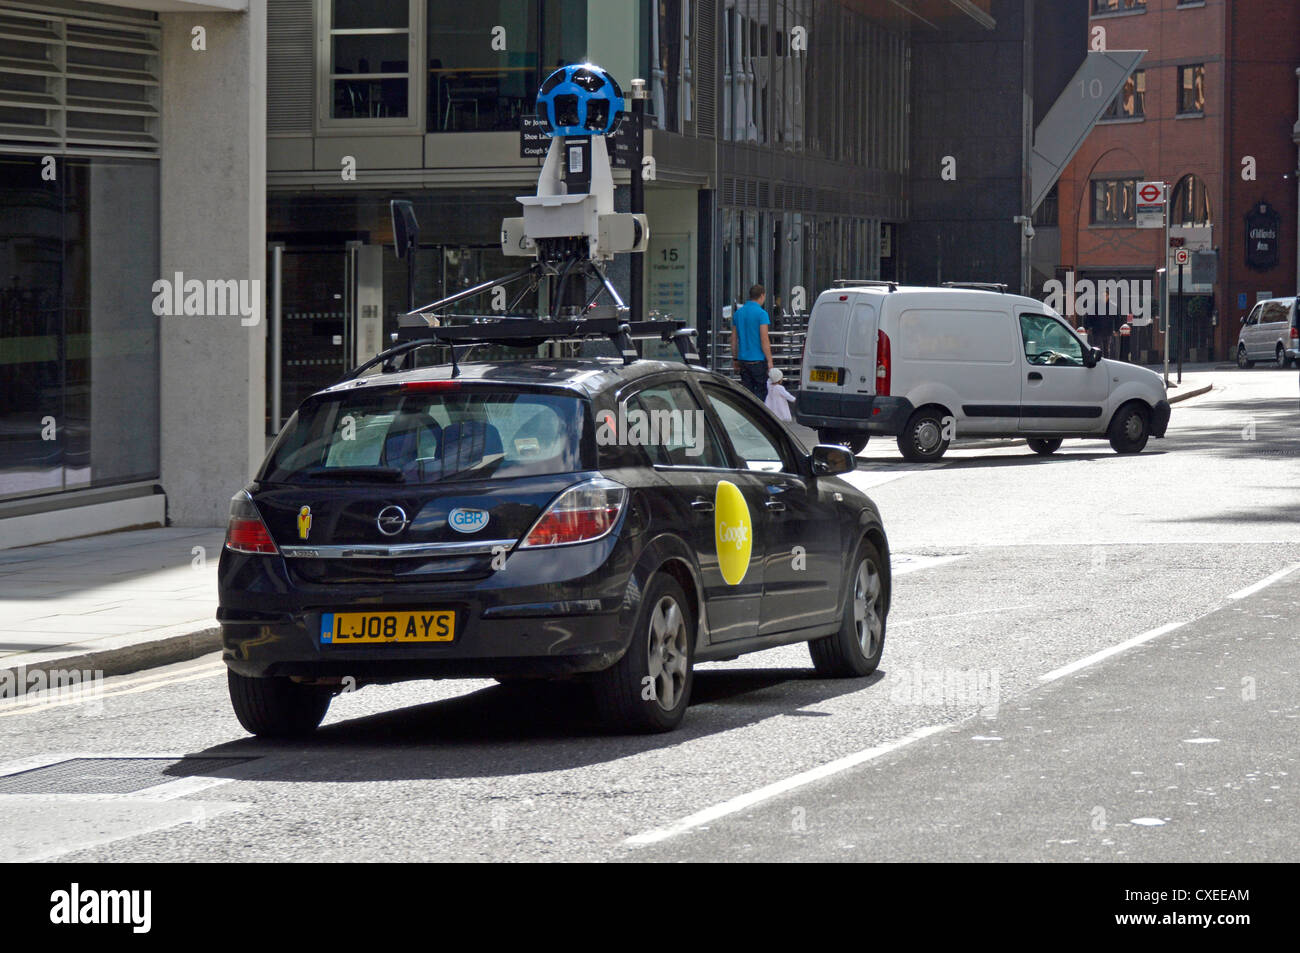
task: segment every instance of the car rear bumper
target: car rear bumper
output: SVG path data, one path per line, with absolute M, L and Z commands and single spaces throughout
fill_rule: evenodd
M 801 390 L 798 395 L 795 416 L 797 422 L 805 427 L 860 433 L 894 435 L 902 431 L 915 409 L 909 400 L 898 397 L 880 397 L 868 395 L 843 395 Z
M 1166 434 L 1171 415 L 1171 404 L 1166 400 L 1161 400 L 1154 405 L 1151 418 L 1151 434 L 1157 438 L 1163 438 Z
M 335 586 L 307 586 L 294 582 L 281 556 L 247 556 L 223 551 L 219 578 L 223 657 L 230 669 L 247 677 L 292 676 L 333 680 L 351 677 L 361 683 L 444 677 L 553 676 L 601 670 L 615 663 L 626 649 L 631 632 L 625 622 L 627 588 L 632 569 L 630 546 L 615 535 L 598 542 L 556 550 L 516 551 L 491 578 L 479 581 Z M 321 641 L 321 616 L 327 612 L 455 611 L 454 639 L 448 642 L 341 645 Z

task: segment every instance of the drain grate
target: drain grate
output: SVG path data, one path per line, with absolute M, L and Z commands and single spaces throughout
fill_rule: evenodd
M 156 758 L 105 757 L 101 758 L 74 758 L 10 775 L 0 777 L 0 794 L 129 794 L 182 778 L 211 776 L 221 770 L 256 760 L 248 757 L 212 757 Z

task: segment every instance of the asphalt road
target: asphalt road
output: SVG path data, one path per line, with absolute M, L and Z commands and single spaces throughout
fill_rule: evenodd
M 1300 443 L 1295 372 L 1216 372 L 1216 392 L 1176 405 L 1169 437 L 1135 457 L 1119 457 L 1103 442 L 1075 442 L 1047 460 L 1018 445 L 955 449 L 941 466 L 906 466 L 891 443 L 870 444 L 854 477 L 881 505 L 898 572 L 882 670 L 866 681 L 816 680 L 802 646 L 701 666 L 684 729 L 668 736 L 618 737 L 600 731 L 582 693 L 561 686 L 505 687 L 479 680 L 369 688 L 337 698 L 322 730 L 309 743 L 269 744 L 246 737 L 231 713 L 217 656 L 104 682 L 101 699 L 0 705 L 0 775 L 76 757 L 201 755 L 245 760 L 183 778 L 162 759 L 157 778 L 108 792 L 120 763 L 67 773 L 42 793 L 0 793 L 0 859 L 129 860 L 462 860 L 969 859 L 1282 860 L 1300 832 L 1295 785 L 1298 705 L 1296 603 L 1300 561 Z M 18 790 L 16 779 L 0 777 L 0 792 Z

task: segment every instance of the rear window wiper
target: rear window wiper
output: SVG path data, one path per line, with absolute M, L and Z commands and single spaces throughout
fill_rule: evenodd
M 322 478 L 352 480 L 373 480 L 379 482 L 403 482 L 403 475 L 401 470 L 391 467 L 380 466 L 366 467 L 320 467 L 302 471 L 299 476 L 306 479 L 317 479 Z

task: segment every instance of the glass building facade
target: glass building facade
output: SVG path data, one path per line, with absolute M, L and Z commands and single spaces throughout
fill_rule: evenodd
M 159 265 L 159 170 L 157 161 L 158 43 L 151 15 L 109 13 L 102 19 L 84 4 L 69 18 L 55 10 L 0 3 L 0 501 L 155 479 L 159 474 L 159 320 L 149 307 Z

